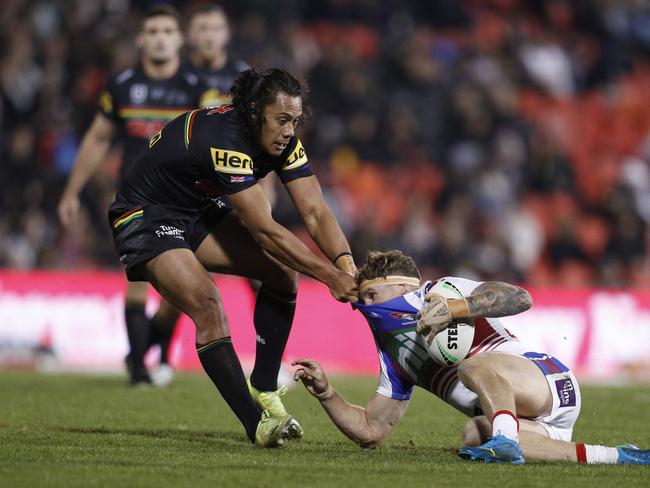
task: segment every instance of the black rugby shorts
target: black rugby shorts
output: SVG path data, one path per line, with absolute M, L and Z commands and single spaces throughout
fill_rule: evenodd
M 126 274 L 129 281 L 145 281 L 142 266 L 138 266 L 170 249 L 185 248 L 194 252 L 214 227 L 233 208 L 224 200 L 217 198 L 201 209 L 188 209 L 164 205 L 154 205 L 138 206 L 124 202 L 116 201 L 110 206 L 108 215 L 113 234 L 113 238 L 119 254 L 120 260 L 126 267 Z

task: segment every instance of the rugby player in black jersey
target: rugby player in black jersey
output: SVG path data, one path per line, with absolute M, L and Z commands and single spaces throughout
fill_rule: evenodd
M 188 17 L 186 30 L 187 42 L 190 48 L 189 58 L 193 70 L 199 78 L 208 88 L 205 97 L 210 105 L 218 105 L 230 102 L 229 91 L 234 81 L 240 73 L 251 67 L 244 61 L 233 57 L 228 49 L 231 39 L 230 23 L 225 11 L 222 6 L 212 3 L 197 5 L 188 13 Z M 273 209 L 277 198 L 277 179 L 272 175 L 258 181 Z M 293 386 L 291 370 L 281 365 L 278 381 L 285 387 Z M 258 280 L 248 279 L 254 297 L 259 291 L 261 284 Z M 163 341 L 168 343 L 173 333 L 173 329 L 158 329 L 166 331 L 168 337 L 160 337 Z M 159 376 L 166 371 L 161 367 L 156 372 Z M 169 370 L 168 374 L 173 374 L 173 370 Z M 254 395 L 256 390 L 251 389 Z
M 141 64 L 133 69 L 123 71 L 110 80 L 100 99 L 100 109 L 82 140 L 73 169 L 59 203 L 58 212 L 61 221 L 67 228 L 75 224 L 80 208 L 80 193 L 106 155 L 115 135 L 120 136 L 123 143 L 123 161 L 120 172 L 121 179 L 137 155 L 147 148 L 150 137 L 156 133 L 168 122 L 183 112 L 201 105 L 200 97 L 206 91 L 195 75 L 181 68 L 180 49 L 183 42 L 178 11 L 169 6 L 158 6 L 146 12 L 136 43 L 141 51 Z M 144 365 L 144 355 L 152 334 L 156 334 L 157 329 L 170 330 L 178 317 L 178 312 L 163 299 L 158 312 L 152 320 L 152 328 L 145 314 L 145 305 L 147 294 L 147 284 L 143 282 L 130 282 L 127 288 L 125 302 L 125 317 L 131 353 L 127 357 L 131 384 L 150 383 L 150 377 Z M 166 361 L 168 342 L 163 340 L 161 346 L 161 361 L 164 366 Z
M 240 60 L 233 59 L 229 54 L 227 49 L 230 39 L 229 23 L 224 10 L 220 5 L 207 3 L 199 5 L 193 8 L 188 15 L 186 35 L 189 47 L 190 68 L 208 90 L 202 95 L 202 105 L 216 106 L 230 101 L 228 94 L 233 82 L 240 73 L 250 68 L 248 64 Z M 153 317 L 149 346 L 160 345 L 160 365 L 151 374 L 154 384 L 165 385 L 172 381 L 175 373 L 168 360 L 169 346 L 180 314 L 171 307 L 165 306 Z M 271 178 L 263 180 L 263 188 L 271 200 L 275 190 Z M 250 279 L 255 294 L 259 288 L 259 282 Z
M 228 94 L 233 82 L 240 73 L 251 67 L 243 61 L 234 59 L 229 55 L 227 48 L 230 40 L 230 31 L 228 19 L 221 5 L 207 3 L 199 5 L 193 8 L 188 15 L 186 34 L 189 46 L 190 70 L 194 73 L 207 89 L 202 96 L 202 106 L 216 106 L 230 101 Z M 146 349 L 157 344 L 160 346 L 160 364 L 151 376 L 154 383 L 158 385 L 165 385 L 171 382 L 174 376 L 174 371 L 168 360 L 169 347 L 180 312 L 166 304 L 152 318 L 149 342 Z M 275 188 L 271 179 L 262 180 L 264 189 L 270 199 L 274 196 Z M 259 289 L 259 282 L 251 280 L 254 292 Z
M 174 120 L 151 139 L 150 149 L 139 157 L 124 177 L 109 212 L 115 243 L 129 280 L 147 280 L 168 300 L 192 319 L 196 327 L 197 353 L 206 372 L 243 425 L 250 440 L 262 447 L 281 445 L 285 437 L 302 436 L 302 428 L 286 412 L 276 392 L 277 374 L 294 316 L 298 271 L 325 283 L 335 298 L 342 301 L 356 301 L 356 290 L 352 274 L 355 270 L 348 243 L 331 211 L 325 202 L 317 178 L 312 174 L 305 150 L 293 132 L 303 117 L 304 86 L 284 70 L 271 69 L 260 73 L 250 69 L 239 76 L 231 89 L 232 103 L 213 108 L 192 111 Z M 258 336 L 265 338 L 264 343 L 258 342 L 251 382 L 257 388 L 258 404 L 251 396 L 238 358 L 235 352 L 217 288 L 210 276 L 210 271 L 256 278 L 262 282 L 255 309 L 254 322 Z M 302 216 L 309 233 L 329 261 L 316 256 L 293 234 L 273 220 L 267 198 L 257 181 L 271 172 L 278 175 Z M 230 211 L 222 196 L 227 196 L 234 211 Z

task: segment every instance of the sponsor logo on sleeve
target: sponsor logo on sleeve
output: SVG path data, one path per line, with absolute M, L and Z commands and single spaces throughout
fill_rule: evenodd
M 247 154 L 230 150 L 215 148 L 211 148 L 211 155 L 215 171 L 223 173 L 239 175 L 253 175 L 253 163 L 251 158 Z
M 285 163 L 282 167 L 282 171 L 289 171 L 304 165 L 308 162 L 308 159 L 304 148 L 299 139 L 295 148 Z
M 576 394 L 574 386 L 572 380 L 569 378 L 564 378 L 566 379 L 555 380 L 555 384 L 558 395 L 560 402 L 559 408 L 566 407 L 572 407 L 576 406 Z

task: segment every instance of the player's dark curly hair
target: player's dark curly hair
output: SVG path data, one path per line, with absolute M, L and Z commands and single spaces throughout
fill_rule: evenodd
M 267 106 L 275 102 L 278 93 L 284 93 L 293 97 L 301 97 L 303 104 L 303 113 L 309 113 L 306 104 L 308 93 L 308 89 L 305 83 L 285 70 L 277 68 L 271 68 L 261 72 L 251 69 L 242 72 L 235 80 L 229 92 L 234 107 L 238 109 L 246 121 L 249 138 L 255 142 L 259 136 L 262 124 L 264 111 Z
M 421 279 L 419 271 L 413 259 L 397 249 L 384 252 L 378 251 L 369 251 L 362 265 L 358 269 L 355 279 L 357 286 L 364 281 L 391 275 L 399 275 Z

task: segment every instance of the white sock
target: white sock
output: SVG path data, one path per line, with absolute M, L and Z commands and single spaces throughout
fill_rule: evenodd
M 585 444 L 586 458 L 587 464 L 616 464 L 618 460 L 618 452 L 616 448 L 597 445 L 589 445 Z
M 501 435 L 518 443 L 519 441 L 518 433 L 519 425 L 517 420 L 513 413 L 505 410 L 501 410 L 495 413 L 492 423 L 492 435 L 494 436 Z

